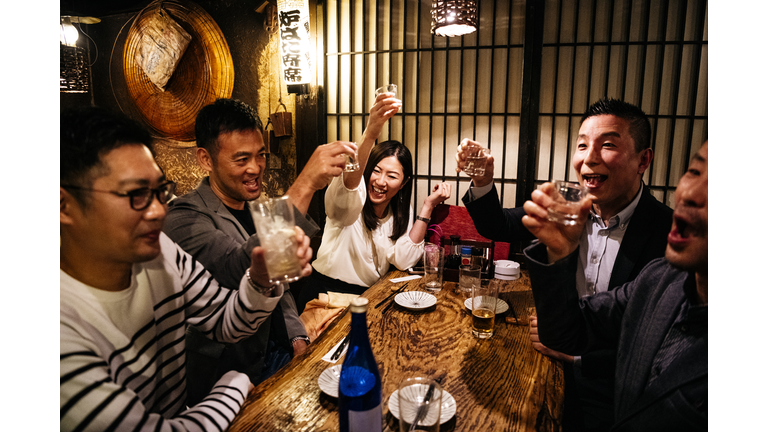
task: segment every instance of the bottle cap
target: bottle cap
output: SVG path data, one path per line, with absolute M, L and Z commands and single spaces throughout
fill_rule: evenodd
M 462 246 L 461 249 L 461 254 L 464 254 L 469 255 L 471 252 L 471 247 L 469 246 Z
M 350 308 L 351 312 L 356 313 L 363 313 L 367 312 L 367 308 L 369 303 L 369 299 L 362 297 L 355 297 L 350 303 Z

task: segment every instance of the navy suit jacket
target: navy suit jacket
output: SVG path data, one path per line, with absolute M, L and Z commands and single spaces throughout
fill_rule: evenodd
M 641 198 L 633 214 L 619 250 L 610 279 L 609 285 L 611 289 L 635 278 L 643 267 L 652 260 L 663 256 L 672 222 L 672 210 L 652 196 L 647 186 L 643 185 Z M 501 207 L 495 184 L 489 193 L 473 201 L 469 201 L 469 191 L 462 198 L 479 234 L 494 241 L 509 242 L 519 241 L 525 244 L 536 239 L 521 222 L 526 213 L 522 207 L 507 209 Z
M 609 290 L 634 279 L 649 262 L 664 255 L 672 221 L 672 210 L 657 200 L 650 192 L 647 186 L 643 185 L 642 195 L 628 225 L 616 258 L 609 283 Z M 509 242 L 521 241 L 524 245 L 537 238 L 522 224 L 522 218 L 526 213 L 522 207 L 502 209 L 495 185 L 489 193 L 473 201 L 469 201 L 469 191 L 462 198 L 479 234 L 494 241 Z M 615 367 L 615 351 L 611 349 L 598 349 L 582 355 L 580 375 L 589 378 L 602 380 L 602 384 L 598 382 L 588 383 L 581 378 L 577 379 L 579 386 L 590 385 L 609 398 Z

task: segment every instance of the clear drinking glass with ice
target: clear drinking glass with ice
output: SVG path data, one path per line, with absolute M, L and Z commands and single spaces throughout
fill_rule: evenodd
M 261 245 L 265 250 L 265 260 L 271 283 L 290 282 L 298 280 L 301 276 L 302 267 L 296 254 L 297 245 L 293 207 L 288 196 L 259 200 L 248 203 Z

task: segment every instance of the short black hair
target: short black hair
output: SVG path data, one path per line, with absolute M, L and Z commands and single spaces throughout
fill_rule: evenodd
M 60 185 L 66 189 L 66 185 L 89 189 L 95 179 L 108 174 L 107 168 L 102 161 L 103 156 L 116 148 L 129 144 L 144 144 L 154 154 L 152 147 L 152 138 L 148 131 L 137 122 L 120 113 L 116 113 L 99 107 L 79 107 L 60 111 Z M 83 206 L 88 204 L 86 191 L 73 188 L 68 190 Z
M 246 103 L 236 99 L 218 99 L 213 103 L 202 108 L 197 115 L 195 125 L 196 145 L 207 150 L 215 161 L 218 153 L 218 137 L 224 133 L 255 130 L 262 133 L 263 127 L 256 111 Z
M 399 141 L 389 140 L 378 144 L 372 150 L 363 173 L 364 183 L 367 190 L 373 170 L 382 159 L 393 156 L 399 161 L 402 166 L 404 175 L 403 184 L 407 183 L 413 176 L 413 165 L 411 151 Z M 395 241 L 406 232 L 408 226 L 410 206 L 413 184 L 406 185 L 391 199 L 389 206 L 393 215 L 393 232 L 389 239 Z M 377 228 L 380 222 L 368 195 L 362 211 L 365 226 L 372 231 Z
M 582 117 L 580 125 L 589 117 L 601 115 L 612 115 L 629 121 L 629 132 L 635 143 L 635 149 L 637 153 L 651 147 L 651 129 L 650 122 L 646 114 L 638 107 L 629 103 L 617 99 L 609 98 L 602 98 L 590 106 Z

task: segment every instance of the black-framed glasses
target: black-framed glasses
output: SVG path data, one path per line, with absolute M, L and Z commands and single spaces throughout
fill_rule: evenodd
M 136 189 L 126 192 L 122 192 L 85 188 L 72 185 L 60 185 L 66 188 L 90 191 L 95 192 L 109 193 L 121 197 L 129 197 L 131 208 L 137 211 L 141 211 L 147 208 L 151 205 L 154 195 L 161 204 L 166 204 L 172 197 L 176 187 L 176 183 L 172 181 L 168 181 L 155 188 L 142 188 Z

